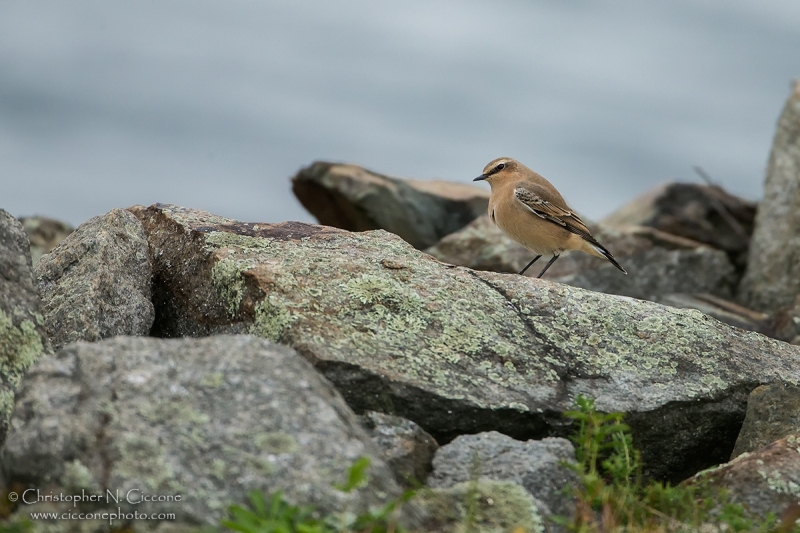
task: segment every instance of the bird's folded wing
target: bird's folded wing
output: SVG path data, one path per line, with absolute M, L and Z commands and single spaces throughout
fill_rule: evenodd
M 534 190 L 536 185 L 517 185 L 514 191 L 515 198 L 524 207 L 530 211 L 536 216 L 560 226 L 592 243 L 596 243 L 585 223 L 573 212 L 557 206 L 546 200 Z

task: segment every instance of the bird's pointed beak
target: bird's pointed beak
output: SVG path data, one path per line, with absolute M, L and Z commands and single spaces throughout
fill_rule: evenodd
M 473 181 L 477 181 L 486 180 L 488 176 L 485 174 L 483 174 L 473 179 Z

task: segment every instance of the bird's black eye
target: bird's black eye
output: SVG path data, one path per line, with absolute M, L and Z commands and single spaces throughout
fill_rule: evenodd
M 500 163 L 495 167 L 495 171 L 498 172 L 502 170 L 506 167 L 506 164 L 504 163 Z

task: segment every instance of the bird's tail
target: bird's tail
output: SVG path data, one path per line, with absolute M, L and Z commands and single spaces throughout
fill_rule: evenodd
M 621 271 L 627 275 L 626 271 L 617 261 L 610 252 L 597 242 L 593 242 L 595 243 L 590 243 L 590 246 L 603 257 L 605 258 Z

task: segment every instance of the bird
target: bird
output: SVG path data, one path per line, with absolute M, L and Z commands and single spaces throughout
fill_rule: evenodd
M 503 157 L 492 160 L 473 181 L 487 181 L 491 189 L 488 211 L 490 219 L 508 236 L 536 255 L 519 273 L 520 276 L 543 255 L 553 256 L 537 277 L 541 278 L 565 250 L 579 250 L 594 256 L 604 258 L 625 274 L 628 274 L 608 250 L 594 238 L 586 225 L 568 205 L 555 187 L 544 177 L 512 158 Z

